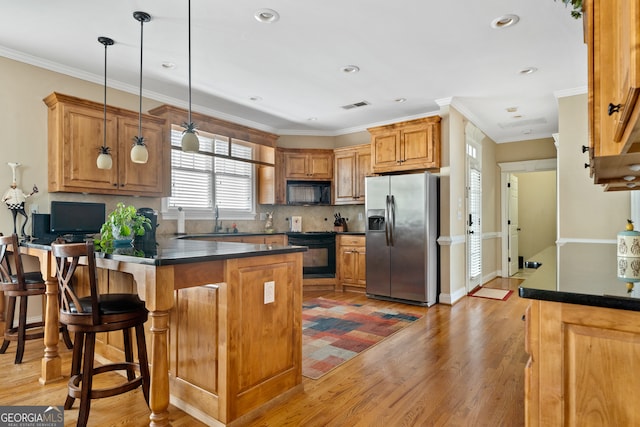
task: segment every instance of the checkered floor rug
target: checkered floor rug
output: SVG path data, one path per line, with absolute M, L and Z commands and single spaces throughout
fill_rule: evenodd
M 305 377 L 316 379 L 370 347 L 422 317 L 422 314 L 392 310 L 379 310 L 374 307 L 357 304 L 351 304 L 323 298 L 318 298 L 304 302 L 302 315 L 303 321 L 303 362 L 302 373 Z

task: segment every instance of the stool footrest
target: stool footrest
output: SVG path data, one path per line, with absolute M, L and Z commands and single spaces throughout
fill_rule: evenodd
M 138 376 L 133 379 L 108 388 L 98 389 L 91 390 L 90 397 L 92 399 L 96 399 L 114 396 L 120 394 L 133 390 L 141 385 L 143 381 L 143 376 Z M 125 370 L 133 368 L 139 371 L 140 368 L 138 363 L 133 363 L 126 362 L 122 363 L 118 363 L 102 365 L 93 369 L 93 374 L 94 376 L 102 373 L 114 371 Z M 73 398 L 81 398 L 81 394 L 82 388 L 81 383 L 82 377 L 82 373 L 71 377 L 68 383 L 69 392 L 69 396 Z

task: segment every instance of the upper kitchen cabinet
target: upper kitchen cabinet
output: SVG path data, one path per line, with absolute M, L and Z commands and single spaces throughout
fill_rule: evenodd
M 146 164 L 136 164 L 131 161 L 129 153 L 133 143 L 133 139 L 138 133 L 138 112 L 107 106 L 107 146 L 111 148 L 113 163 L 112 170 L 97 169 L 96 160 L 103 142 L 104 123 L 104 105 L 54 92 L 43 100 L 48 107 L 48 124 L 49 192 L 70 192 L 157 197 L 170 195 L 168 146 L 164 144 L 163 131 L 164 119 L 147 115 L 142 115 L 142 134 L 145 139 L 150 158 Z
M 589 0 L 585 2 L 586 40 L 588 47 L 589 79 L 590 152 L 592 173 L 596 184 L 605 184 L 608 190 L 628 190 L 632 185 L 624 177 L 639 174 L 629 170 L 628 165 L 640 163 L 640 104 L 637 99 L 640 92 L 640 6 L 640 0 Z
M 286 180 L 332 180 L 333 176 L 333 150 L 311 149 L 283 149 L 284 174 Z
M 364 204 L 365 198 L 365 177 L 372 175 L 371 170 L 371 145 L 362 145 L 340 148 L 334 150 L 334 193 L 335 195 L 334 204 Z
M 383 173 L 415 170 L 436 169 L 440 167 L 440 141 L 441 137 L 440 124 L 441 119 L 438 115 L 425 118 L 367 129 L 371 135 L 372 172 L 377 173 Z

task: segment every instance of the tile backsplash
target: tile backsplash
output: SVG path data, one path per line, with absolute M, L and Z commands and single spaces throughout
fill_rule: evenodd
M 302 231 L 333 231 L 334 221 L 334 214 L 340 213 L 343 218 L 347 218 L 348 231 L 365 232 L 364 205 L 326 206 L 285 206 L 259 205 L 257 210 L 259 214 L 273 211 L 273 225 L 275 232 L 285 232 L 290 230 L 289 221 L 292 216 L 302 216 Z M 231 225 L 235 222 L 239 232 L 263 233 L 266 220 L 257 220 L 249 221 L 222 218 L 222 230 L 231 229 Z M 185 232 L 189 234 L 208 233 L 213 232 L 214 224 L 213 220 L 186 220 L 185 225 Z M 162 220 L 160 214 L 158 234 L 174 234 L 177 230 L 177 224 L 175 220 Z

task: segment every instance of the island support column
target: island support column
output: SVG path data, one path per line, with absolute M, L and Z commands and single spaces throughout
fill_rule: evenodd
M 174 303 L 173 295 L 174 285 L 174 271 L 172 266 L 166 266 L 147 270 L 144 286 L 144 298 L 146 306 L 150 313 L 151 324 L 150 328 L 151 336 L 151 376 L 149 404 L 151 410 L 149 426 L 154 427 L 161 427 L 170 426 L 168 409 L 169 405 L 169 377 L 168 354 L 168 331 L 169 313 Z M 140 280 L 137 285 L 141 285 Z

